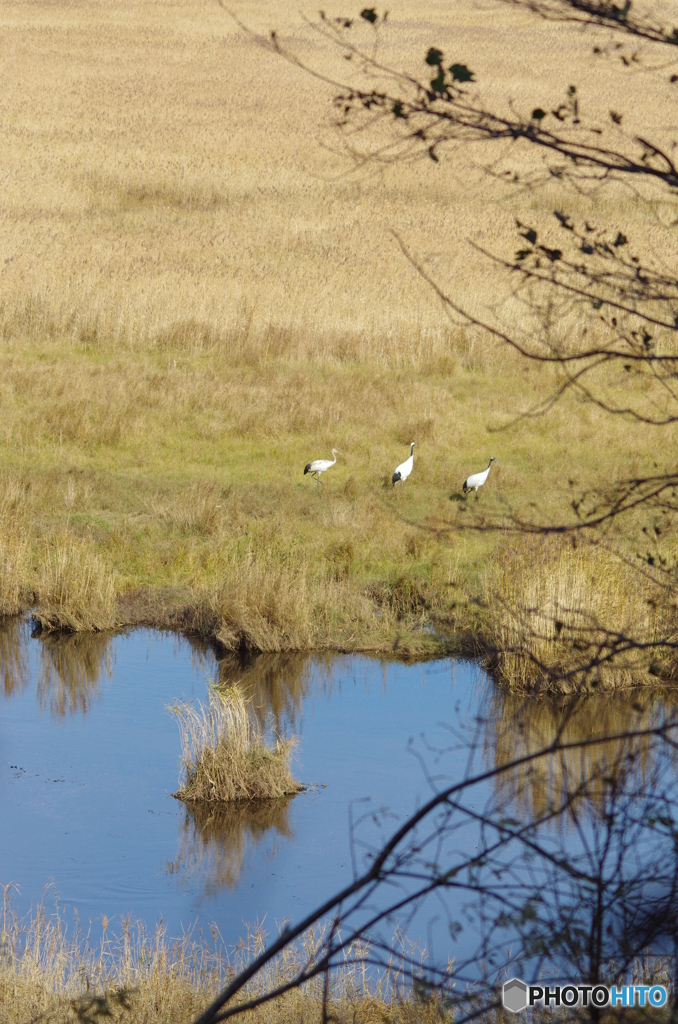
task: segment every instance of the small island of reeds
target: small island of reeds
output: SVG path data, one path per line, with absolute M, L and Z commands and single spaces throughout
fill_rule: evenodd
M 182 751 L 181 760 L 185 776 L 183 783 L 174 796 L 188 804 L 244 802 L 279 799 L 302 792 L 305 787 L 294 778 L 290 769 L 290 759 L 296 743 L 296 738 L 276 739 L 274 745 L 267 742 L 250 711 L 249 703 L 235 686 L 224 692 L 211 688 L 208 706 L 197 707 L 177 701 L 169 710 L 177 718 L 181 732 Z

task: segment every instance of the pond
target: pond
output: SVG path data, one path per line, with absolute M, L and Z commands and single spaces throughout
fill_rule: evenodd
M 262 657 L 252 665 L 218 664 L 215 654 L 179 638 L 145 630 L 114 637 L 32 639 L 27 621 L 8 625 L 1 635 L 2 707 L 0 718 L 0 882 L 19 886 L 21 907 L 39 902 L 46 884 L 52 883 L 62 904 L 77 910 L 82 920 L 129 915 L 151 924 L 162 918 L 171 935 L 196 924 L 205 928 L 215 921 L 226 941 L 237 941 L 246 924 L 266 919 L 268 928 L 306 912 L 350 878 L 349 814 L 363 814 L 368 806 L 402 817 L 430 793 L 419 763 L 407 750 L 411 738 L 440 739 L 438 722 L 453 723 L 467 715 L 478 674 L 474 666 L 446 661 L 413 666 L 383 663 L 363 657 Z M 293 771 L 310 789 L 286 805 L 196 820 L 171 794 L 178 787 L 180 745 L 177 725 L 166 709 L 174 699 L 204 701 L 210 684 L 227 676 L 242 679 L 268 729 L 300 736 Z
M 217 657 L 212 649 L 176 636 L 141 630 L 113 637 L 33 638 L 28 619 L 7 623 L 0 632 L 1 709 L 0 722 L 0 883 L 16 885 L 15 903 L 22 912 L 36 906 L 48 885 L 62 906 L 85 922 L 117 921 L 127 914 L 151 927 L 162 920 L 171 936 L 193 928 L 206 934 L 214 924 L 227 944 L 237 943 L 249 925 L 262 922 L 270 936 L 286 920 L 298 920 L 351 879 L 354 866 L 364 863 L 366 844 L 376 843 L 430 796 L 439 779 L 461 779 L 471 766 L 482 768 L 510 758 L 533 743 L 547 743 L 562 724 L 562 708 L 545 700 L 535 703 L 501 695 L 474 662 L 449 660 L 407 665 L 359 656 L 261 656 L 246 663 Z M 240 685 L 251 699 L 266 731 L 299 736 L 293 773 L 310 788 L 286 804 L 196 815 L 171 796 L 179 782 L 180 748 L 178 726 L 167 710 L 174 699 L 203 702 L 212 683 Z M 605 756 L 593 750 L 510 781 L 512 802 L 527 817 L 548 803 L 559 772 L 580 778 Z M 625 704 L 607 702 L 568 719 L 565 736 L 580 739 L 627 723 Z M 482 809 L 497 791 L 496 779 L 477 787 L 470 798 Z M 417 941 L 431 942 L 431 919 L 417 923 Z M 646 702 L 643 722 L 661 713 L 661 703 Z M 469 854 L 477 837 L 467 830 L 464 841 Z

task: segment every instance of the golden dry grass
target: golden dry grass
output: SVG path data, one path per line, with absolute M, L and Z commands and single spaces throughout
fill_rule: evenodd
M 59 914 L 48 914 L 42 904 L 29 919 L 19 919 L 12 911 L 11 894 L 6 887 L 0 941 L 0 1016 L 4 1024 L 26 1024 L 38 1020 L 56 1024 L 72 1024 L 84 1020 L 108 1019 L 123 1024 L 189 1024 L 202 1012 L 224 984 L 264 949 L 265 936 L 261 928 L 251 928 L 246 938 L 229 954 L 215 928 L 212 943 L 188 933 L 178 940 L 169 940 L 163 927 L 148 935 L 142 925 L 124 919 L 117 935 L 104 919 L 100 943 L 92 944 L 76 925 L 70 932 Z M 370 982 L 362 964 L 367 948 L 357 945 L 347 951 L 346 963 L 331 978 L 329 1008 L 338 1024 L 410 1024 L 440 1021 L 440 1005 L 416 1001 L 395 972 L 378 983 Z M 322 1020 L 323 976 L 248 1015 L 247 1020 L 260 1024 L 295 1024 Z M 289 948 L 248 984 L 239 997 L 244 1000 L 291 979 L 317 952 L 322 935 L 319 930 L 305 936 L 303 942 Z
M 565 694 L 583 688 L 602 690 L 652 682 L 651 671 L 658 663 L 658 653 L 650 645 L 660 637 L 676 632 L 662 613 L 667 597 L 656 581 L 604 546 L 576 538 L 570 541 L 551 536 L 526 539 L 506 547 L 497 563 L 488 571 L 486 582 L 491 641 L 497 651 L 496 667 L 501 680 L 517 691 L 552 685 Z M 606 663 L 615 644 L 626 648 L 629 640 L 637 645 Z M 575 673 L 576 666 L 590 664 L 590 669 Z M 555 682 L 550 684 L 549 673 L 555 673 Z
M 232 356 L 260 360 L 285 356 L 416 362 L 449 354 L 449 329 L 436 301 L 403 260 L 387 228 L 394 228 L 479 311 L 497 280 L 488 264 L 469 262 L 468 240 L 513 246 L 515 210 L 550 211 L 558 185 L 527 198 L 478 171 L 482 146 L 435 168 L 425 165 L 387 167 L 381 176 L 345 176 L 346 160 L 318 143 L 336 141 L 326 128 L 332 91 L 261 49 L 217 5 L 186 0 L 158 3 L 100 1 L 87 6 L 3 4 L 3 102 L 7 131 L 3 160 L 3 329 L 5 336 L 158 350 L 170 364 L 177 351 L 208 351 L 218 345 Z M 550 106 L 561 98 L 576 68 L 582 106 L 610 122 L 605 98 L 618 89 L 619 74 L 611 62 L 590 60 L 591 36 L 497 4 L 487 11 L 468 0 L 445 6 L 433 0 L 411 0 L 389 13 L 389 28 L 381 36 L 380 57 L 414 72 L 421 72 L 424 53 L 434 43 L 473 67 L 488 103 Z M 347 74 L 345 64 L 323 49 L 301 18 L 317 11 L 266 0 L 257 6 L 237 1 L 232 8 L 256 34 L 276 29 L 280 39 L 305 61 Z M 671 112 L 672 92 L 667 79 L 626 77 L 628 133 L 661 132 Z M 594 198 L 599 215 L 619 209 L 620 195 L 613 190 Z M 671 244 L 669 218 L 657 224 L 653 243 Z M 116 414 L 98 428 L 107 436 L 124 428 L 124 419 Z M 644 212 L 626 195 L 625 207 L 642 226 Z M 327 13 L 354 13 L 338 2 Z M 527 167 L 534 157 L 521 153 L 517 159 Z
M 209 706 L 196 708 L 184 703 L 175 703 L 169 709 L 179 724 L 182 749 L 181 759 L 185 775 L 184 783 L 174 795 L 188 804 L 201 804 L 281 800 L 304 789 L 293 777 L 290 768 L 290 759 L 295 746 L 294 737 L 284 740 L 277 738 L 274 747 L 266 743 L 251 712 L 250 704 L 236 686 L 224 691 L 210 690 Z
M 37 577 L 37 602 L 33 615 L 44 629 L 66 629 L 74 632 L 111 630 L 116 624 L 116 587 L 114 575 L 97 552 L 89 538 L 78 538 L 68 535 L 54 539 L 46 549 L 40 561 Z
M 485 571 L 500 540 L 466 529 L 509 511 L 548 520 L 567 514 L 572 490 L 622 472 L 641 473 L 654 462 L 647 431 L 567 398 L 544 420 L 514 420 L 556 382 L 554 374 L 528 367 L 479 333 L 450 324 L 433 295 L 404 259 L 389 229 L 397 230 L 429 271 L 473 312 L 530 327 L 530 318 L 501 275 L 468 246 L 471 241 L 510 255 L 515 249 L 515 215 L 547 222 L 555 203 L 600 221 L 623 214 L 628 232 L 660 256 L 672 256 L 669 210 L 613 189 L 594 198 L 561 195 L 557 182 L 528 196 L 478 171 L 483 150 L 457 151 L 448 162 L 387 167 L 378 174 L 350 174 L 328 126 L 331 91 L 256 45 L 215 3 L 118 1 L 86 5 L 4 3 L 0 14 L 5 144 L 0 155 L 0 612 L 31 606 L 45 629 L 102 630 L 144 623 L 210 634 L 229 650 L 370 650 L 412 657 L 434 654 L 449 644 L 427 626 L 458 637 L 480 627 Z M 382 36 L 383 58 L 413 68 L 433 43 L 473 66 L 488 100 L 547 105 L 569 85 L 572 67 L 581 67 L 580 100 L 595 112 L 618 78 L 609 61 L 589 64 L 590 40 L 577 30 L 541 22 L 501 4 L 489 14 L 469 0 L 445 6 L 433 0 L 406 0 Z M 274 28 L 295 53 L 316 64 L 328 58 L 295 7 L 267 0 L 256 6 L 236 3 L 235 10 L 256 33 Z M 646 76 L 628 80 L 629 118 L 661 133 L 672 101 L 669 86 Z M 302 475 L 304 463 L 336 445 L 343 453 L 319 495 Z M 477 505 L 460 501 L 460 483 L 493 454 L 500 460 Z M 385 486 L 414 438 L 415 470 L 403 491 Z M 667 449 L 678 440 L 673 428 L 662 437 Z

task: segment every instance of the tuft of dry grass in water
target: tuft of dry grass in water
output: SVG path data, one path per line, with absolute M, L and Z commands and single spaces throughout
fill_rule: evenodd
M 70 933 L 60 913 L 47 914 L 44 904 L 28 919 L 19 919 L 12 909 L 9 887 L 5 887 L 3 916 L 0 932 L 0 1018 L 4 1024 L 26 1024 L 39 1020 L 51 1024 L 75 1024 L 79 1021 L 107 1019 L 120 1024 L 190 1024 L 206 1007 L 220 989 L 264 949 L 265 936 L 261 928 L 253 928 L 230 954 L 224 947 L 215 927 L 212 944 L 187 932 L 181 939 L 170 940 L 162 926 L 149 935 L 142 925 L 123 918 L 120 934 L 114 934 L 104 918 L 101 940 L 95 945 L 81 931 L 76 917 L 75 928 Z M 369 949 L 358 944 L 347 952 L 346 962 L 330 977 L 329 1006 L 333 1021 L 355 1024 L 433 1024 L 441 1019 L 438 1003 L 416 1001 L 395 970 L 375 983 L 368 979 L 364 966 Z M 251 1024 L 311 1024 L 322 1021 L 323 976 L 248 1014 Z M 301 966 L 313 961 L 320 947 L 322 930 L 316 930 L 288 949 L 249 983 L 238 998 L 244 1001 L 292 979 Z
M 654 581 L 605 547 L 581 541 L 575 542 L 549 536 L 523 539 L 506 547 L 486 578 L 486 598 L 489 607 L 488 642 L 497 653 L 493 664 L 501 681 L 519 692 L 552 685 L 558 692 L 568 693 L 578 689 L 612 689 L 657 682 L 656 655 L 651 649 L 631 649 L 608 665 L 605 658 L 615 643 L 651 644 L 657 637 L 660 624 L 659 604 L 660 592 Z M 594 661 L 589 670 L 573 673 L 576 666 Z M 573 675 L 550 682 L 550 674 L 562 675 L 572 671 Z
M 274 748 L 267 745 L 253 716 L 248 702 L 236 686 L 224 692 L 211 689 L 209 706 L 197 709 L 185 703 L 175 703 L 169 708 L 181 727 L 182 763 L 185 773 L 184 785 L 173 795 L 189 804 L 201 804 L 267 800 L 276 800 L 302 791 L 304 787 L 293 778 L 289 764 L 295 744 L 294 737 L 286 740 L 277 739 Z

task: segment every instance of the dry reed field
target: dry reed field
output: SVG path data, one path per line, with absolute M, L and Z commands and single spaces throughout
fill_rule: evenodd
M 658 636 L 675 636 L 676 627 L 655 580 L 606 545 L 565 542 L 559 537 L 527 538 L 505 546 L 486 582 L 490 629 L 496 644 L 496 671 L 516 691 L 528 692 L 540 683 L 545 665 L 557 675 L 554 685 L 559 693 L 629 689 L 648 681 L 648 674 L 670 678 L 676 672 L 667 655 L 652 649 L 652 643 Z M 631 637 L 639 643 L 584 679 L 577 671 L 577 664 L 588 660 L 585 649 L 603 657 L 617 637 Z
M 127 1024 L 190 1024 L 216 995 L 221 987 L 263 950 L 266 937 L 261 928 L 251 928 L 247 937 L 232 951 L 225 950 L 216 930 L 211 941 L 190 934 L 170 942 L 161 926 L 149 935 L 142 926 L 125 919 L 118 934 L 105 921 L 101 941 L 94 943 L 76 927 L 69 929 L 62 919 L 40 906 L 30 918 L 20 919 L 13 913 L 11 895 L 6 887 L 0 941 L 0 1013 L 3 1024 L 26 1024 L 30 1021 L 66 1024 L 104 1019 Z M 328 1008 L 336 1021 L 358 1024 L 410 1024 L 441 1020 L 441 1006 L 435 1002 L 417 1002 L 404 990 L 396 971 L 378 983 L 371 983 L 364 967 L 366 947 L 351 948 L 345 967 L 333 974 Z M 263 1024 L 292 1024 L 322 1021 L 323 976 L 248 1014 L 247 1020 Z M 279 984 L 294 977 L 301 964 L 319 948 L 320 932 L 307 935 L 303 943 L 286 951 L 245 989 L 243 999 L 265 992 L 268 985 Z
M 427 269 L 476 313 L 498 308 L 516 324 L 528 317 L 494 267 L 470 248 L 471 241 L 511 255 L 518 213 L 546 219 L 558 197 L 557 183 L 527 196 L 482 174 L 483 147 L 457 151 L 439 165 L 409 164 L 355 173 L 330 126 L 332 91 L 257 45 L 217 4 L 182 2 L 36 3 L 0 8 L 1 109 L 4 137 L 0 167 L 0 606 L 7 614 L 30 605 L 44 629 L 109 630 L 140 623 L 197 631 L 232 651 L 365 650 L 427 656 L 493 627 L 484 611 L 503 535 L 476 532 L 484 518 L 516 513 L 547 521 L 566 515 L 574 488 L 652 466 L 654 442 L 646 430 L 567 397 L 545 418 L 515 420 L 558 381 L 555 372 L 528 366 L 488 337 L 449 322 L 431 291 L 406 262 L 391 232 L 396 230 Z M 383 57 L 403 66 L 434 42 L 470 64 L 487 90 L 523 103 L 561 92 L 591 47 L 576 29 L 542 23 L 510 7 L 411 0 L 391 12 Z M 273 29 L 304 61 L 325 61 L 321 45 L 296 7 L 267 0 L 233 8 L 255 34 Z M 669 255 L 671 241 L 661 208 L 649 225 L 646 207 L 612 190 L 595 203 L 599 218 L 620 208 L 654 251 Z M 477 503 L 460 499 L 461 482 L 492 455 L 499 461 Z M 334 445 L 343 453 L 318 490 L 302 472 L 308 459 L 327 456 Z M 595 103 L 613 80 L 602 63 L 581 87 L 582 102 Z M 390 488 L 390 475 L 416 439 L 414 472 L 404 487 Z M 660 125 L 669 103 L 662 86 L 644 83 L 654 125 Z M 583 215 L 594 200 L 569 197 Z M 661 443 L 676 445 L 675 429 Z

